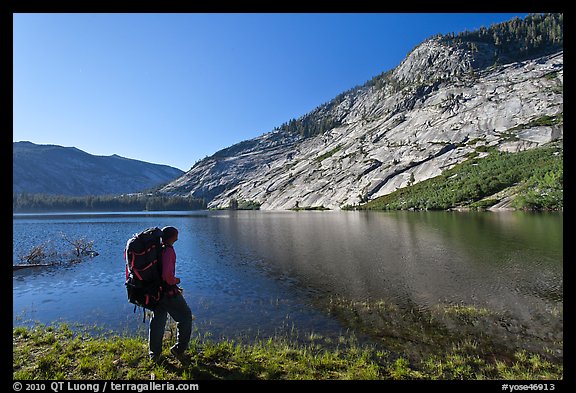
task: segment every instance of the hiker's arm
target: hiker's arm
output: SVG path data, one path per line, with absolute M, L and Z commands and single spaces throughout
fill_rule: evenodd
M 169 285 L 176 285 L 180 283 L 180 279 L 175 276 L 175 271 L 176 255 L 173 249 L 170 247 L 164 250 L 162 258 L 162 277 L 165 282 Z

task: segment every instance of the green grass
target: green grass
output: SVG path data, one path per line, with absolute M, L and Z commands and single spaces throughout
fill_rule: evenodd
M 329 300 L 324 306 L 333 317 L 348 323 L 351 327 L 377 339 L 380 345 L 403 360 L 395 360 L 385 366 L 390 378 L 427 379 L 562 379 L 562 353 L 563 343 L 545 335 L 537 337 L 525 330 L 521 323 L 505 313 L 492 311 L 488 308 L 465 304 L 439 304 L 428 309 L 402 309 L 394 304 L 383 301 L 356 301 L 337 297 Z M 563 318 L 560 310 L 551 310 L 549 318 Z M 524 348 L 532 348 L 529 354 Z
M 147 358 L 147 342 L 145 338 L 115 335 L 87 335 L 83 333 L 73 333 L 66 324 L 53 326 L 37 325 L 32 328 L 17 327 L 13 329 L 13 379 L 149 379 L 153 374 L 155 379 L 319 379 L 378 379 L 382 377 L 380 368 L 376 361 L 379 357 L 369 347 L 363 348 L 351 346 L 328 350 L 311 340 L 309 344 L 296 344 L 284 338 L 271 338 L 247 344 L 231 340 L 215 341 L 197 336 L 192 339 L 188 352 L 191 360 L 189 364 L 183 365 L 169 354 L 169 346 L 174 340 L 165 339 L 164 358 L 158 365 Z
M 175 342 L 169 328 L 164 341 L 163 357 L 160 363 L 151 362 L 147 356 L 147 341 L 144 337 L 105 333 L 89 333 L 81 328 L 73 330 L 65 324 L 13 328 L 13 379 L 106 379 L 129 380 L 139 379 L 254 380 L 344 380 L 459 379 L 534 379 L 557 380 L 564 378 L 562 362 L 552 360 L 544 355 L 516 349 L 507 354 L 498 353 L 485 342 L 473 339 L 466 335 L 453 335 L 433 318 L 422 318 L 414 314 L 396 323 L 397 333 L 396 341 L 383 338 L 380 345 L 360 344 L 354 335 L 333 340 L 313 333 L 298 341 L 284 337 L 273 337 L 250 342 L 243 342 L 232 339 L 216 340 L 194 333 L 188 351 L 190 362 L 182 364 L 169 354 L 169 347 Z M 336 299 L 332 304 L 333 312 L 354 309 L 360 319 L 373 313 L 399 318 L 398 309 L 383 302 L 346 302 Z M 491 314 L 488 310 L 465 306 L 455 306 L 438 311 L 435 318 L 457 317 L 468 323 Z M 411 341 L 428 348 L 416 355 L 407 344 Z M 406 325 L 415 325 L 412 329 L 405 330 Z M 429 326 L 438 329 L 428 331 Z

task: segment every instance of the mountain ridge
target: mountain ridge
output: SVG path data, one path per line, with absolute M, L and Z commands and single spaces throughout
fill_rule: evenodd
M 370 200 L 437 175 L 477 153 L 483 156 L 488 148 L 494 147 L 503 151 L 522 151 L 563 137 L 563 123 L 543 124 L 536 120 L 547 117 L 563 118 L 563 57 L 561 28 L 558 36 L 557 24 L 562 24 L 562 15 L 534 15 L 522 21 L 514 20 L 487 29 L 455 35 L 431 37 L 413 49 L 398 66 L 375 77 L 363 85 L 350 89 L 298 119 L 292 119 L 269 133 L 225 148 L 199 162 L 179 178 L 161 188 L 160 192 L 206 198 L 213 209 L 227 207 L 232 200 L 254 201 L 264 209 L 288 209 L 306 206 L 336 209 Z
M 22 193 L 76 196 L 99 195 L 108 195 L 141 192 L 164 184 L 185 173 L 179 169 L 160 164 L 155 164 L 123 157 L 116 154 L 105 156 L 92 155 L 75 147 L 67 147 L 50 144 L 37 144 L 27 141 L 13 142 L 13 193 Z

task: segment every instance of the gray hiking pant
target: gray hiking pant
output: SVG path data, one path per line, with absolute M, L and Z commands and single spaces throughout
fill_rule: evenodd
M 190 340 L 192 328 L 192 313 L 181 293 L 173 297 L 164 297 L 159 303 L 153 313 L 153 317 L 150 321 L 149 330 L 149 356 L 159 356 L 162 351 L 162 342 L 164 334 L 167 317 L 168 313 L 176 323 L 177 331 L 176 343 L 173 347 L 177 353 L 183 353 L 188 347 Z

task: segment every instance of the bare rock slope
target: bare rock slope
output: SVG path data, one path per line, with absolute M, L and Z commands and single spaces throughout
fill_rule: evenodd
M 227 148 L 197 163 L 185 174 L 162 188 L 161 192 L 172 194 L 191 194 L 209 201 L 209 208 L 227 207 L 232 199 L 261 203 L 261 209 L 288 209 L 298 207 L 322 207 L 335 209 L 369 200 L 434 176 L 464 160 L 473 152 L 483 154 L 488 146 L 514 152 L 538 146 L 563 137 L 563 123 L 544 121 L 563 117 L 563 51 L 519 61 L 497 64 L 491 61 L 490 46 L 477 46 L 474 51 L 448 43 L 440 37 L 433 37 L 415 48 L 397 68 L 361 86 L 340 95 L 299 120 L 311 119 L 324 127 L 314 135 L 291 132 L 285 126 L 257 138 Z

